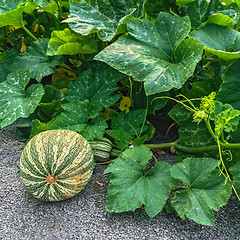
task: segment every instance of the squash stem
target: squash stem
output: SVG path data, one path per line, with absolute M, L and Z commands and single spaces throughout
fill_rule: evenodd
M 27 28 L 23 25 L 22 27 L 28 34 L 30 36 L 34 39 L 33 40 L 37 41 L 38 40 Z

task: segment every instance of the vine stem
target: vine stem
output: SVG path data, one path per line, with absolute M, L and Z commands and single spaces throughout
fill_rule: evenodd
M 36 41 L 38 40 L 25 26 L 23 20 L 23 19 L 22 15 L 20 21 L 21 27 L 24 31 L 25 30 L 26 33 L 30 36 Z
M 28 34 L 30 36 L 36 41 L 39 40 L 26 28 L 23 24 L 22 27 Z
M 238 31 L 240 26 L 240 17 L 238 21 L 239 22 L 237 22 L 235 30 Z
M 173 147 L 178 150 L 185 152 L 192 153 L 198 153 L 206 151 L 210 151 L 217 150 L 219 146 L 215 145 L 203 147 L 189 147 L 183 146 L 179 144 L 178 145 L 179 139 L 176 141 L 167 143 L 153 144 L 142 144 L 145 146 L 151 149 L 160 148 L 160 149 L 164 148 Z

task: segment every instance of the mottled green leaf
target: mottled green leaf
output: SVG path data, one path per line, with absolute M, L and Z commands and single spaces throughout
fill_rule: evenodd
M 103 69 L 94 70 L 90 69 L 84 72 L 80 75 L 78 77 L 75 81 L 70 82 L 68 85 L 66 97 L 67 101 L 83 100 L 87 99 L 91 102 L 102 106 L 106 108 L 117 102 L 121 95 L 114 93 L 118 88 L 117 83 L 124 75 L 120 73 L 116 70 L 109 67 L 105 67 L 103 64 Z
M 225 60 L 229 60 L 236 59 L 240 58 L 240 43 L 239 45 L 240 37 L 240 33 L 229 27 L 212 24 L 209 24 L 198 30 L 194 30 L 194 31 L 190 33 L 190 37 L 192 37 L 200 41 L 204 44 L 204 48 L 206 51 L 218 56 L 219 57 Z
M 165 162 L 159 162 L 151 169 L 145 173 L 145 168 L 152 156 L 151 150 L 143 146 L 141 146 L 126 150 L 116 159 L 111 163 L 105 171 L 105 173 L 111 173 L 110 181 L 106 198 L 106 210 L 110 212 L 123 212 L 132 210 L 139 208 L 143 205 L 146 212 L 152 218 L 160 212 L 168 199 L 171 187 L 175 182 L 170 173 L 170 165 Z
M 48 44 L 48 39 L 43 38 L 36 41 L 34 41 L 31 46 L 32 47 L 28 47 L 26 51 L 21 53 L 19 56 L 14 56 L 5 60 L 3 63 L 0 63 L 0 74 L 2 79 L 6 79 L 7 74 L 20 69 L 28 69 L 31 73 L 31 77 L 36 79 L 39 83 L 40 82 L 42 78 L 49 75 L 54 73 L 55 71 L 56 66 L 62 64 L 63 60 L 61 56 L 55 56 L 51 57 L 46 55 L 47 48 Z
M 65 28 L 64 30 L 56 30 L 51 33 L 51 37 L 48 44 L 47 55 L 51 55 L 50 56 L 63 54 L 68 55 L 73 55 L 82 53 L 83 54 L 88 54 L 92 53 L 97 52 L 97 43 L 95 39 L 91 37 L 87 36 L 82 36 L 77 34 L 71 33 L 69 29 Z
M 105 131 L 108 126 L 105 120 L 101 117 L 96 118 L 98 114 L 101 109 L 101 107 L 95 105 L 87 100 L 83 101 L 76 101 L 68 103 L 63 104 L 62 107 L 65 110 L 49 125 L 49 129 L 67 129 L 78 132 L 88 140 L 101 139 Z
M 71 29 L 83 35 L 85 35 L 98 30 L 100 39 L 106 41 L 110 41 L 114 37 L 116 33 L 120 33 L 121 24 L 125 21 L 125 18 L 132 14 L 137 17 L 142 15 L 143 2 L 142 0 L 138 1 L 124 0 L 111 0 L 105 1 L 99 0 L 95 1 L 85 0 L 79 0 L 78 2 L 74 1 L 70 1 L 70 14 L 69 18 L 63 21 L 69 23 Z
M 181 10 L 182 14 L 187 15 L 188 15 L 191 21 L 192 26 L 195 28 L 199 28 L 202 24 L 211 23 L 212 23 L 225 26 L 233 22 L 238 20 L 239 16 L 239 8 L 236 4 L 226 5 L 228 6 L 221 4 L 222 3 L 218 0 L 211 0 L 209 3 L 205 0 L 198 0 L 185 5 L 184 5 L 182 9 Z
M 223 82 L 217 95 L 217 100 L 221 101 L 223 103 L 227 103 L 231 104 L 234 108 L 240 110 L 240 99 L 239 95 L 240 87 L 240 71 L 239 73 L 240 65 L 240 60 L 238 60 L 232 65 L 231 65 L 223 76 Z
M 136 135 L 138 138 L 142 132 L 146 130 L 147 126 L 143 127 L 143 125 L 145 122 L 145 118 L 146 110 L 144 109 L 137 109 L 139 110 L 134 110 L 127 113 L 123 112 L 120 113 L 116 116 L 112 118 L 111 126 L 111 130 L 106 130 L 107 134 L 114 138 L 119 147 L 123 149 L 126 148 L 129 144 L 130 140 L 136 139 Z
M 200 59 L 202 55 L 202 45 L 197 41 L 193 39 L 184 39 L 189 33 L 191 25 L 188 17 L 183 17 L 183 18 L 171 15 L 171 14 L 162 12 L 158 16 L 156 22 L 150 22 L 149 20 L 131 19 L 127 19 L 127 25 L 128 33 L 120 38 L 115 42 L 98 54 L 95 58 L 96 59 L 104 62 L 124 73 L 133 77 L 135 81 L 144 81 L 145 90 L 147 95 L 167 91 L 173 88 L 180 88 L 193 73 L 197 63 Z
M 224 176 L 219 174 L 220 173 L 216 169 L 218 165 L 218 161 L 214 159 L 210 158 L 186 158 L 183 162 L 175 164 L 171 169 L 171 175 L 176 178 L 182 181 L 185 189 L 180 190 L 176 191 L 174 198 L 172 200 L 172 204 L 180 217 L 183 219 L 191 219 L 195 221 L 200 224 L 212 226 L 214 225 L 214 215 L 212 210 L 218 211 L 222 206 L 226 205 L 230 196 L 232 192 L 232 183 L 226 180 Z
M 19 70 L 8 75 L 7 80 L 1 83 L 0 84 L 0 113 L 1 127 L 4 127 L 13 123 L 16 119 L 20 118 L 26 118 L 32 113 L 33 113 L 36 108 L 41 100 L 41 99 L 44 94 L 44 87 L 40 84 L 34 84 L 26 89 L 26 87 L 30 80 L 31 74 L 26 70 Z

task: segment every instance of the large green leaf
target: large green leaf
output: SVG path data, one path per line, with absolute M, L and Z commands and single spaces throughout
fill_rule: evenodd
M 197 28 L 201 26 L 201 24 L 212 23 L 225 26 L 233 22 L 238 20 L 239 16 L 239 8 L 236 4 L 226 5 L 228 6 L 221 4 L 222 3 L 218 0 L 211 0 L 209 3 L 205 0 L 198 0 L 185 5 L 184 5 L 181 11 L 184 15 L 188 15 L 191 21 L 192 27 Z
M 87 100 L 83 101 L 75 101 L 70 103 L 66 103 L 61 106 L 65 111 L 60 114 L 54 121 L 50 122 L 48 129 L 67 129 L 78 132 L 88 140 L 101 139 L 105 131 L 108 126 L 104 119 L 100 117 L 96 118 L 98 114 L 101 109 L 101 107 L 95 105 Z
M 42 38 L 32 43 L 31 47 L 27 48 L 27 50 L 19 55 L 20 56 L 14 56 L 7 59 L 2 63 L 0 63 L 0 72 L 1 78 L 5 80 L 8 74 L 14 71 L 21 69 L 28 69 L 31 73 L 31 77 L 36 79 L 39 83 L 43 77 L 54 73 L 55 71 L 56 66 L 62 64 L 63 60 L 61 56 L 55 56 L 51 57 L 46 55 L 47 48 L 49 39 Z
M 51 55 L 50 56 L 63 54 L 68 55 L 73 55 L 82 53 L 83 54 L 88 54 L 92 53 L 97 52 L 97 43 L 95 39 L 91 37 L 87 36 L 82 36 L 78 34 L 71 33 L 69 29 L 65 28 L 64 30 L 56 30 L 51 33 L 51 37 L 48 44 L 47 55 Z
M 107 134 L 114 138 L 116 142 L 119 146 L 120 148 L 124 149 L 128 147 L 130 140 L 136 139 L 136 135 L 138 138 L 142 132 L 146 130 L 147 126 L 143 127 L 145 122 L 146 113 L 146 109 L 137 109 L 139 110 L 134 110 L 127 113 L 123 112 L 120 113 L 116 116 L 112 118 L 111 126 L 111 130 L 106 130 Z
M 219 174 L 219 171 L 215 170 L 218 165 L 218 161 L 214 159 L 208 158 L 186 158 L 183 162 L 173 165 L 171 171 L 171 175 L 176 178 L 182 181 L 185 187 L 180 190 L 176 191 L 174 198 L 172 199 L 172 203 L 179 216 L 183 219 L 191 219 L 195 221 L 200 224 L 212 226 L 214 225 L 214 215 L 212 210 L 218 211 L 222 206 L 226 205 L 230 196 L 232 192 L 232 183 L 226 180 L 224 176 Z
M 236 59 L 240 58 L 240 33 L 229 27 L 217 25 L 215 24 L 209 24 L 198 30 L 194 30 L 194 31 L 190 33 L 190 37 L 192 37 L 200 41 L 204 44 L 204 48 L 206 51 L 218 56 L 219 57 L 225 60 L 229 60 Z
M 98 54 L 95 58 L 97 60 L 103 61 L 122 72 L 133 77 L 137 81 L 144 81 L 145 90 L 147 95 L 168 91 L 173 88 L 180 88 L 193 73 L 197 63 L 200 59 L 202 55 L 202 44 L 192 38 L 186 39 L 185 38 L 189 33 L 191 25 L 188 17 L 180 17 L 174 16 L 168 13 L 161 12 L 158 16 L 156 22 L 150 22 L 149 20 L 131 19 L 127 19 L 127 25 L 128 33 L 121 37 L 115 42 Z
M 90 69 L 84 72 L 80 75 L 78 77 L 75 81 L 70 82 L 68 85 L 66 97 L 67 101 L 83 100 L 87 99 L 91 102 L 95 104 L 100 105 L 106 108 L 117 102 L 121 95 L 114 93 L 118 88 L 116 83 L 124 76 L 116 70 L 107 66 L 102 65 L 104 69 L 100 69 L 94 70 Z
M 233 65 L 229 67 L 227 71 L 223 76 L 223 82 L 217 95 L 217 100 L 221 101 L 223 103 L 227 103 L 231 104 L 234 108 L 240 110 L 240 99 L 239 95 L 240 83 L 240 71 L 239 73 L 240 65 L 240 60 L 237 60 Z
M 29 2 L 25 0 L 10 0 L 12 1 L 4 0 L 0 0 L 0 27 L 3 27 L 8 25 L 12 25 L 20 27 L 24 26 L 23 25 L 23 11 L 24 11 L 30 14 L 31 13 L 32 13 L 37 6 L 37 5 L 31 2 Z
M 11 124 L 17 119 L 21 117 L 26 118 L 32 113 L 33 113 L 36 108 L 41 100 L 41 99 L 44 94 L 44 87 L 40 84 L 34 84 L 26 89 L 26 87 L 30 80 L 31 76 L 30 72 L 26 70 L 19 70 L 8 75 L 7 80 L 1 83 L 0 84 L 0 112 L 1 128 Z
M 105 171 L 105 173 L 111 173 L 110 181 L 106 198 L 106 210 L 110 212 L 123 212 L 133 210 L 144 205 L 144 209 L 151 218 L 158 214 L 162 209 L 168 199 L 171 187 L 175 182 L 170 173 L 170 165 L 165 162 L 159 162 L 150 170 L 145 173 L 145 169 L 149 161 L 152 157 L 151 151 L 147 148 L 143 146 L 138 147 L 126 150 L 116 159 L 111 163 Z
M 106 1 L 98 0 L 94 1 L 88 0 L 78 0 L 78 2 L 74 1 L 70 1 L 70 14 L 69 18 L 64 21 L 70 24 L 71 29 L 83 35 L 86 35 L 97 30 L 98 30 L 100 39 L 106 41 L 110 41 L 116 34 L 121 32 L 121 25 L 124 21 L 127 16 L 132 14 L 137 17 L 142 15 L 143 0 L 138 1 L 136 0 L 110 0 Z

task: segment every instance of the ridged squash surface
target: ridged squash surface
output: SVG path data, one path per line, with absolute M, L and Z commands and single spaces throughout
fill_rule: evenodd
M 39 200 L 48 201 L 61 201 L 72 197 L 81 191 L 88 182 L 92 175 L 94 165 L 92 149 L 84 137 L 77 133 L 69 130 L 50 130 L 48 131 L 42 132 L 35 136 L 28 142 L 24 148 L 20 159 L 19 170 L 24 186 L 28 192 Z

